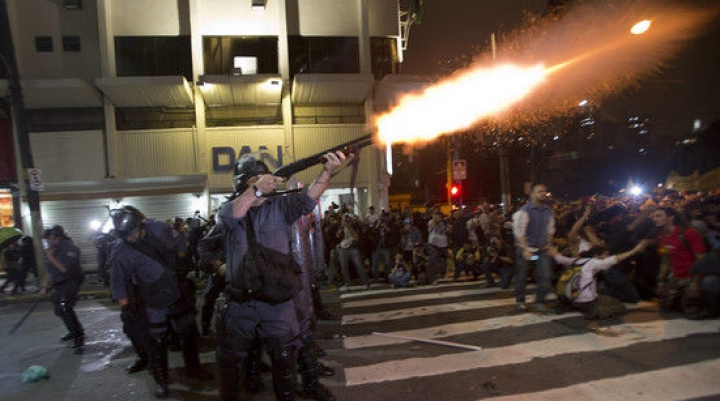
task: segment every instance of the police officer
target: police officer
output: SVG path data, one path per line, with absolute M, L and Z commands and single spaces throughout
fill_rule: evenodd
M 224 240 L 226 232 L 222 226 L 214 226 L 204 237 L 197 241 L 197 249 L 199 264 L 204 272 L 208 275 L 206 287 L 203 293 L 204 302 L 201 311 L 201 332 L 203 336 L 209 335 L 215 305 L 218 298 L 225 288 L 225 259 Z
M 46 281 L 43 285 L 40 293 L 44 296 L 51 287 L 51 295 L 55 314 L 60 317 L 68 330 L 68 334 L 62 337 L 62 341 L 72 341 L 70 347 L 75 349 L 77 353 L 81 353 L 84 345 L 85 337 L 84 330 L 74 310 L 79 290 L 84 280 L 84 274 L 80 262 L 80 250 L 66 234 L 62 226 L 56 225 L 49 229 L 45 230 L 44 235 L 48 245 L 45 253 L 46 257 L 46 268 L 51 285 L 49 288 Z
M 236 196 L 221 207 L 217 215 L 220 225 L 224 225 L 228 231 L 226 242 L 227 287 L 226 291 L 227 303 L 218 305 L 217 326 L 217 362 L 220 376 L 221 398 L 226 401 L 236 401 L 239 395 L 238 381 L 245 360 L 258 338 L 267 346 L 273 363 L 273 385 L 277 400 L 295 400 L 295 348 L 301 345 L 298 318 L 292 298 L 278 303 L 264 301 L 256 298 L 253 293 L 242 287 L 243 259 L 249 250 L 248 231 L 252 226 L 252 235 L 257 243 L 286 255 L 291 255 L 290 225 L 314 209 L 319 198 L 328 186 L 333 172 L 341 166 L 346 157 L 340 152 L 326 153 L 324 169 L 307 189 L 282 196 L 266 197 L 275 190 L 282 178 L 272 175 L 263 161 L 255 155 L 249 154 L 239 159 L 235 167 L 234 183 Z M 312 381 L 303 380 L 305 397 L 333 401 L 333 395 L 316 380 Z
M 178 283 L 178 277 L 174 270 L 176 261 L 184 254 L 185 244 L 174 235 L 171 227 L 163 222 L 147 218 L 138 210 L 130 205 L 110 211 L 116 234 L 120 241 L 115 241 L 111 254 L 111 284 L 113 296 L 121 307 L 121 317 L 124 323 L 123 328 L 135 347 L 140 359 L 127 369 L 131 373 L 141 370 L 149 363 L 155 383 L 155 396 L 161 398 L 168 397 L 168 360 L 166 339 L 168 320 L 175 331 L 181 335 L 186 377 L 209 380 L 214 377 L 200 366 L 198 355 L 198 333 L 193 308 L 187 308 L 182 291 L 186 286 L 185 282 Z

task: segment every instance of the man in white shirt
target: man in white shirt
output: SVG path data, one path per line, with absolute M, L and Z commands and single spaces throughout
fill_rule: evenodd
M 597 292 L 595 276 L 600 272 L 608 269 L 626 259 L 642 251 L 647 245 L 646 241 L 640 241 L 634 248 L 629 251 L 619 254 L 610 256 L 606 248 L 602 246 L 596 246 L 580 254 L 580 258 L 571 258 L 560 254 L 554 246 L 548 247 L 548 254 L 554 257 L 556 262 L 565 266 L 582 265 L 579 283 L 580 294 L 572 302 L 572 306 L 583 312 L 586 319 L 607 319 L 625 311 L 625 304 L 614 298 Z

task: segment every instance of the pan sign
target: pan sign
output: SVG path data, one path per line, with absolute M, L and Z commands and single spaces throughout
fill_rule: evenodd
M 252 153 L 252 150 L 250 146 L 244 145 L 237 152 L 231 147 L 212 147 L 212 168 L 214 173 L 222 173 L 232 171 L 237 160 L 242 156 L 248 153 Z M 275 159 L 281 166 L 283 161 L 282 156 L 282 146 L 277 145 Z M 258 150 L 270 151 L 267 146 L 261 145 Z
M 29 186 L 32 191 L 42 191 L 45 189 L 40 170 L 35 168 L 32 168 L 27 170 Z

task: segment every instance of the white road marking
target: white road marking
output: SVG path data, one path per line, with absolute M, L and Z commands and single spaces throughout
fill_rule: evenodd
M 575 316 L 580 316 L 579 312 L 570 311 L 560 315 L 553 314 L 547 315 L 528 313 L 486 319 L 406 330 L 387 332 L 389 334 L 417 338 L 432 339 L 493 330 L 501 328 L 526 326 L 543 323 Z M 347 337 L 343 339 L 343 345 L 345 349 L 354 349 L 406 343 L 410 341 L 394 338 L 382 337 L 370 334 L 359 336 Z M 649 302 L 641 302 L 637 304 L 627 304 L 627 309 L 634 309 L 653 306 L 656 304 Z
M 625 347 L 642 343 L 682 338 L 692 334 L 709 333 L 717 333 L 720 328 L 720 320 L 698 321 L 675 319 L 675 320 L 613 325 L 598 329 L 603 335 L 596 332 L 541 340 L 508 346 L 427 358 L 412 358 L 404 360 L 391 361 L 345 369 L 346 382 L 348 386 L 421 377 L 426 377 L 481 368 L 524 363 L 536 358 L 544 358 L 571 353 L 601 351 Z
M 540 392 L 494 397 L 492 401 L 523 401 L 527 400 L 542 401 L 571 400 L 635 401 L 684 400 L 715 396 L 720 396 L 720 383 L 718 379 L 720 375 L 720 360 L 714 360 L 657 370 L 615 378 L 591 381 L 570 386 Z

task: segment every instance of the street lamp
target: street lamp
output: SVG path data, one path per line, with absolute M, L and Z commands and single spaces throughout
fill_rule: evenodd
M 630 32 L 635 35 L 639 35 L 644 33 L 649 29 L 651 25 L 651 21 L 649 20 L 642 20 L 631 27 Z

